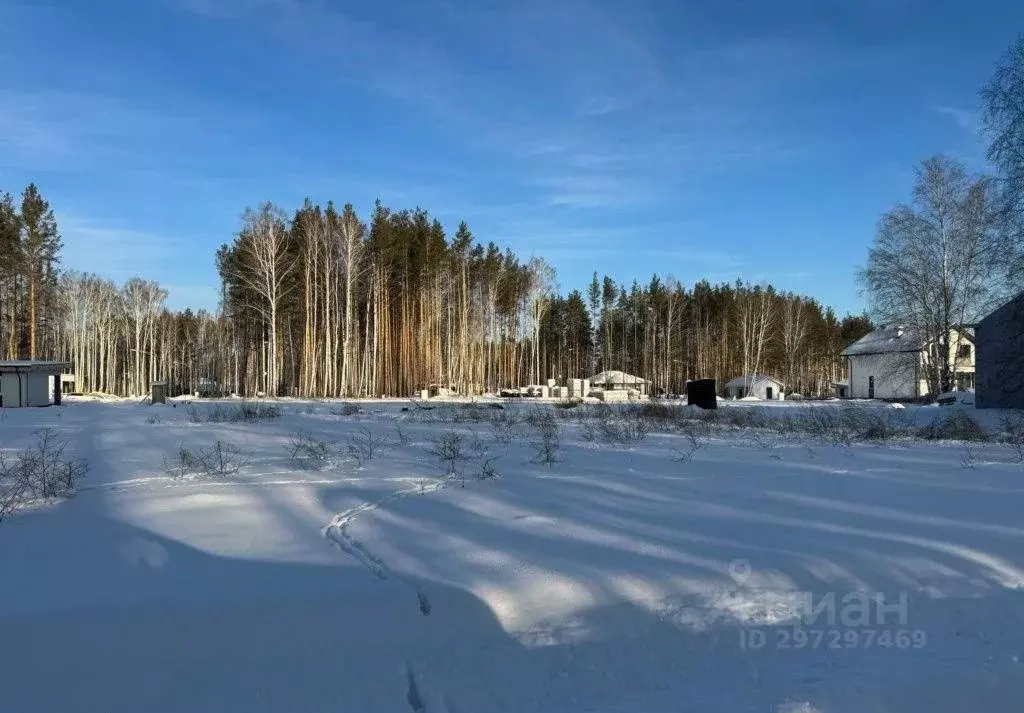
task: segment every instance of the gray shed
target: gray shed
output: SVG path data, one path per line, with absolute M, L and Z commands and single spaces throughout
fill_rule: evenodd
M 23 360 L 15 361 L 0 361 L 0 407 L 10 408 L 25 407 L 42 407 L 61 404 L 61 382 L 60 375 L 62 371 L 71 367 L 70 362 Z
M 1024 293 L 1021 293 L 980 321 L 975 329 L 976 371 L 975 404 L 976 408 L 1024 408 Z
M 784 383 L 770 376 L 750 374 L 732 380 L 726 383 L 724 387 L 726 397 L 733 398 L 755 397 L 766 400 L 777 400 L 782 398 Z

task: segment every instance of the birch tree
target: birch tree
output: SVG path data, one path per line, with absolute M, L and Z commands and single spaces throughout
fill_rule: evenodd
M 876 320 L 912 328 L 934 350 L 925 367 L 930 388 L 936 393 L 950 390 L 953 380 L 948 336 L 953 328 L 978 320 L 1007 297 L 1008 273 L 1016 263 L 1013 252 L 1007 251 L 991 178 L 970 175 L 960 163 L 938 155 L 923 162 L 918 169 L 910 203 L 898 205 L 881 218 L 866 266 L 858 273 Z
M 276 395 L 280 389 L 279 318 L 283 302 L 294 288 L 294 282 L 289 279 L 298 262 L 291 250 L 291 242 L 283 212 L 268 201 L 257 210 L 247 209 L 243 216 L 243 225 L 235 243 L 236 259 L 230 266 L 234 277 L 249 289 L 252 299 L 251 307 L 262 316 L 267 333 L 264 387 L 266 393 Z

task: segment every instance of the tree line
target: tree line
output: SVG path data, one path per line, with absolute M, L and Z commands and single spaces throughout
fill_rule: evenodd
M 217 312 L 166 309 L 167 292 L 158 283 L 135 277 L 120 285 L 99 276 L 59 270 L 60 237 L 51 209 L 33 185 L 26 192 L 20 212 L 11 196 L 4 196 L 3 338 L 8 358 L 62 358 L 73 362 L 79 391 L 142 395 L 154 380 L 168 380 L 172 391 L 215 390 L 242 395 L 353 396 L 405 396 L 434 384 L 472 395 L 555 378 L 583 378 L 603 369 L 621 369 L 653 380 L 656 390 L 679 393 L 691 377 L 729 378 L 751 372 L 775 373 L 794 389 L 811 394 L 828 394 L 842 367 L 836 357 L 843 345 L 871 327 L 864 317 L 839 318 L 812 298 L 779 292 L 771 286 L 699 282 L 688 289 L 675 279 L 654 276 L 647 285 L 626 287 L 596 273 L 587 294 L 558 295 L 554 269 L 540 258 L 522 259 L 492 242 L 480 243 L 463 222 L 451 236 L 426 210 L 395 210 L 378 203 L 365 223 L 349 204 L 319 206 L 308 201 L 290 215 L 270 203 L 245 211 L 235 237 L 216 252 L 222 302 Z

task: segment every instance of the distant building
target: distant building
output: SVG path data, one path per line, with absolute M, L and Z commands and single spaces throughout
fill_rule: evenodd
M 70 362 L 23 360 L 17 361 L 0 361 L 0 407 L 8 408 L 27 407 L 44 407 L 52 404 L 61 405 L 62 381 L 60 377 L 62 371 L 71 367 Z
M 876 329 L 850 345 L 841 354 L 848 362 L 848 387 L 845 394 L 850 398 L 899 400 L 918 398 L 930 394 L 930 388 L 927 377 L 928 368 L 937 353 L 937 344 L 924 336 L 921 330 L 890 324 Z M 951 329 L 947 337 L 950 344 L 950 368 L 954 375 L 954 388 L 961 390 L 973 389 L 975 384 L 975 337 L 973 327 L 965 326 Z
M 726 383 L 724 387 L 726 397 L 738 399 L 748 397 L 753 397 L 765 400 L 781 400 L 784 387 L 783 382 L 766 375 L 749 374 L 732 380 Z
M 649 382 L 641 377 L 616 370 L 608 370 L 595 375 L 589 379 L 590 387 L 605 391 L 636 390 L 641 395 L 648 395 Z
M 841 399 L 848 398 L 849 392 L 849 380 L 840 380 L 832 383 L 835 392 L 835 396 Z
M 977 408 L 1024 408 L 1024 293 L 1022 293 L 980 321 L 976 327 L 977 377 L 975 404 Z

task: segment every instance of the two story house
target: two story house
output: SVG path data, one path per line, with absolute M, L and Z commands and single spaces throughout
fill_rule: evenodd
M 929 395 L 931 390 L 927 377 L 932 360 L 938 358 L 938 340 L 929 340 L 917 329 L 895 325 L 887 325 L 873 331 L 847 347 L 842 353 L 848 365 L 848 387 L 845 394 L 850 398 L 911 399 Z M 954 386 L 960 390 L 973 389 L 975 384 L 975 348 L 973 327 L 965 326 L 952 329 L 944 338 L 950 341 L 950 369 L 954 375 Z

